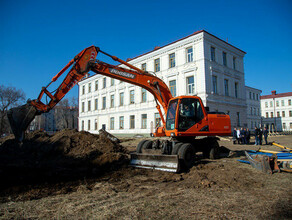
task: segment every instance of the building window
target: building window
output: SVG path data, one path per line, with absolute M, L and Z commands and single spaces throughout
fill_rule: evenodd
M 269 115 L 267 111 L 266 114 L 266 118 L 270 118 L 269 117 L 268 115 Z
M 156 59 L 154 61 L 154 68 L 155 72 L 159 72 L 160 70 L 160 58 Z
M 82 88 L 82 95 L 86 94 L 85 93 L 85 85 L 83 85 Z
M 283 123 L 283 130 L 286 130 L 286 123 Z
M 217 76 L 213 75 L 212 78 L 213 93 L 216 94 L 218 94 L 217 85 Z
M 288 105 L 291 106 L 291 99 L 288 100 Z
M 155 119 L 155 128 L 160 127 L 161 127 L 161 119 L 159 113 L 155 113 L 154 117 Z
M 281 105 L 284 106 L 285 104 L 284 105 L 284 100 L 281 100 Z
M 270 112 L 271 118 L 273 118 L 273 112 Z
M 115 82 L 113 78 L 111 78 L 111 86 L 114 86 L 114 82 Z
M 175 53 L 173 53 L 169 55 L 169 68 L 175 67 Z
M 278 111 L 277 113 L 277 117 L 280 117 L 280 112 Z
M 173 97 L 177 96 L 176 95 L 176 80 L 171 80 L 173 81 L 169 81 L 169 83 L 170 91 Z
M 224 86 L 225 92 L 225 96 L 229 96 L 229 92 L 228 81 L 227 79 L 224 79 Z
M 250 115 L 254 114 L 253 113 L 253 109 L 254 108 L 250 107 Z
M 222 53 L 223 59 L 223 65 L 226 66 L 227 66 L 227 56 L 226 52 L 224 52 Z
M 270 101 L 270 107 L 273 107 L 273 103 L 274 102 Z
M 252 99 L 252 94 L 253 93 L 249 92 L 249 99 Z
M 81 125 L 82 123 L 81 130 L 84 130 L 84 120 L 82 120 L 82 121 Z
M 235 97 L 238 98 L 238 83 L 236 81 L 235 86 Z
M 141 69 L 144 71 L 146 71 L 146 63 L 144 63 L 141 65 Z
M 114 95 L 111 95 L 110 98 L 110 107 L 113 108 L 114 106 Z
M 95 83 L 95 91 L 99 90 L 98 89 L 98 80 L 96 80 Z
M 265 106 L 267 109 L 268 105 L 268 102 L 265 102 Z
M 289 113 L 289 117 L 292 117 L 292 111 L 290 109 Z
M 88 104 L 88 111 L 91 111 L 91 101 L 89 99 Z
M 124 116 L 120 116 L 119 119 L 119 127 L 120 129 L 124 129 Z
M 120 100 L 119 98 L 120 102 L 120 106 L 123 106 L 124 104 L 124 92 L 121 92 L 120 95 Z
M 95 110 L 98 110 L 98 99 L 95 99 Z
M 134 115 L 130 115 L 130 129 L 134 129 L 135 127 L 135 116 Z
M 95 130 L 99 129 L 98 128 L 97 118 L 96 120 L 95 118 Z
M 276 101 L 276 107 L 279 107 L 279 101 Z
M 290 123 L 290 129 L 292 129 L 292 123 Z
M 213 47 L 211 47 L 211 61 L 215 61 L 215 48 Z
M 142 114 L 141 117 L 141 127 L 142 129 L 146 129 L 147 127 L 147 114 Z
M 114 117 L 111 117 L 110 120 L 110 130 L 114 130 Z
M 187 53 L 187 62 L 192 62 L 193 60 L 193 48 L 191 47 L 186 49 Z
M 134 90 L 131 90 L 130 93 L 130 104 L 134 104 L 135 103 L 135 99 Z
M 106 78 L 103 78 L 103 88 L 106 88 Z
M 102 109 L 105 109 L 106 107 L 106 97 L 103 97 L 102 100 Z
M 191 77 L 187 77 L 186 81 L 187 79 L 187 94 L 192 95 L 194 94 L 194 76 L 189 76 Z
M 256 94 L 256 99 L 259 100 L 259 96 L 260 95 Z
M 237 126 L 240 126 L 240 112 L 237 112 Z
M 86 103 L 82 102 L 82 109 L 81 107 L 83 113 L 85 110 L 85 104 Z
M 253 100 L 255 100 L 255 93 L 253 93 Z
M 282 117 L 285 117 L 285 111 L 282 111 Z
M 89 83 L 88 86 L 88 93 L 92 92 L 91 91 L 91 83 Z
M 90 124 L 91 124 L 89 119 L 88 122 L 88 132 L 91 128 Z
M 236 70 L 236 57 L 233 57 L 233 69 Z
M 142 102 L 146 102 L 147 100 L 147 96 L 146 89 L 142 88 L 141 91 L 141 97 L 142 95 L 141 100 Z

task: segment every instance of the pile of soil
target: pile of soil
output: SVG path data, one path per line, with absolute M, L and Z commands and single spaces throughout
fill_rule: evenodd
M 68 181 L 81 180 L 88 177 L 97 176 L 111 170 L 117 169 L 128 162 L 127 150 L 119 144 L 114 142 L 102 135 L 95 135 L 84 131 L 80 132 L 76 130 L 62 130 L 51 136 L 44 132 L 35 132 L 27 134 L 26 138 L 21 145 L 12 138 L 7 138 L 0 143 L 0 191 L 12 186 L 45 183 L 57 183 L 61 181 Z

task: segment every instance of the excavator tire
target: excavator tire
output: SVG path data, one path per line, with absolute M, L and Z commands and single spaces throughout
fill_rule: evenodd
M 177 143 L 176 143 L 172 150 L 171 154 L 173 155 L 177 155 L 179 150 L 183 144 L 184 143 L 179 143 L 181 142 Z
M 149 140 L 142 140 L 142 142 L 141 140 L 137 146 L 136 151 L 138 153 L 142 153 L 142 150 L 144 143 L 148 141 Z
M 142 145 L 142 149 L 151 149 L 152 147 L 153 141 L 149 141 L 151 140 L 147 141 Z
M 193 165 L 194 159 L 194 153 L 193 146 L 191 144 L 187 143 L 181 146 L 178 152 L 179 158 L 180 159 L 182 164 L 184 167 L 184 168 L 188 169 Z
M 217 141 L 214 141 L 209 153 L 209 159 L 217 159 L 219 156 L 219 145 Z

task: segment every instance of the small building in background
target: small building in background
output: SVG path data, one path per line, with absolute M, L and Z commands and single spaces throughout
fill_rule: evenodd
M 246 107 L 247 113 L 247 121 L 248 123 L 247 128 L 248 128 L 253 131 L 255 127 L 261 127 L 261 105 L 260 101 L 261 93 L 262 91 L 258 89 L 247 86 L 246 87 L 246 99 L 247 109 Z
M 265 95 L 260 97 L 261 103 L 261 108 L 262 122 L 263 126 L 267 127 L 270 132 L 288 131 L 292 131 L 292 92 L 282 93 L 277 94 L 275 90 L 271 92 L 271 95 Z

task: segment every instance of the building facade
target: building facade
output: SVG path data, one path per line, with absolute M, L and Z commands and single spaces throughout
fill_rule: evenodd
M 246 97 L 243 60 L 245 52 L 207 32 L 202 30 L 183 38 L 162 47 L 155 47 L 152 51 L 128 60 L 129 63 L 137 67 L 154 73 L 168 85 L 173 96 L 188 95 L 197 95 L 201 98 L 205 106 L 209 107 L 211 111 L 225 112 L 231 116 L 231 126 L 247 126 Z M 139 87 L 114 79 L 100 75 L 93 75 L 82 80 L 79 84 L 79 130 L 86 130 L 93 133 L 97 133 L 99 129 L 104 128 L 114 134 L 148 134 L 154 130 L 156 126 L 160 124 L 160 119 L 153 96 L 145 90 Z
M 272 95 L 267 95 L 261 96 L 260 101 L 261 99 L 261 109 L 262 121 L 263 125 L 267 127 L 268 128 L 270 132 L 287 131 L 292 131 L 292 92 L 282 93 L 277 94 L 276 91 L 272 91 Z
M 248 124 L 247 126 L 250 130 L 254 130 L 255 126 L 257 127 L 261 127 L 261 104 L 260 100 L 261 94 L 262 91 L 258 89 L 246 86 L 246 99 L 247 109 L 246 107 L 247 113 L 247 120 Z

